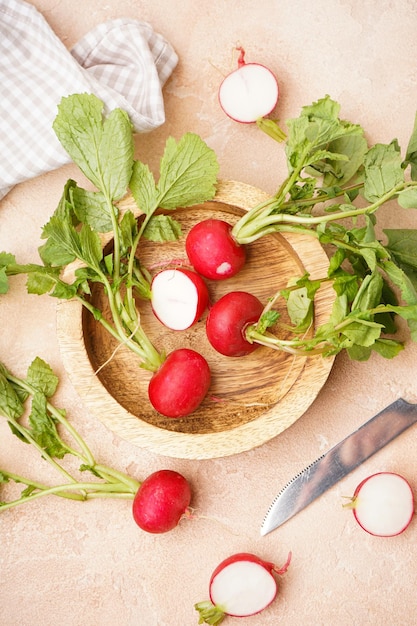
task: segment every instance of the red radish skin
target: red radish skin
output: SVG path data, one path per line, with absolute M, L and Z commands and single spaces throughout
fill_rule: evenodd
M 244 267 L 246 260 L 246 252 L 245 247 L 237 243 L 231 234 L 232 226 L 223 220 L 209 219 L 200 222 L 191 228 L 186 238 L 185 247 L 188 258 L 195 271 L 207 278 L 213 280 L 225 280 L 235 275 Z
M 271 113 L 277 104 L 279 93 L 277 79 L 269 69 L 259 63 L 245 63 L 245 50 L 239 46 L 240 55 L 238 61 L 238 68 L 224 78 L 220 86 L 218 94 L 220 105 L 227 116 L 235 121 L 243 123 L 251 123 Z
M 239 291 L 234 291 L 225 295 L 212 305 L 209 311 L 206 322 L 206 332 L 209 342 L 216 351 L 225 356 L 232 357 L 244 356 L 259 348 L 259 344 L 248 342 L 245 337 L 245 330 L 249 324 L 256 323 L 261 315 L 264 308 L 260 300 L 250 293 Z
M 135 522 L 143 531 L 156 534 L 168 532 L 177 526 L 182 516 L 186 514 L 191 500 L 191 489 L 187 480 L 178 472 L 171 470 L 160 470 L 150 475 L 143 481 L 134 498 L 132 510 Z
M 290 552 L 286 562 L 280 569 L 274 563 L 266 561 L 252 553 L 238 553 L 229 557 L 220 563 L 211 575 L 209 586 L 210 601 L 196 603 L 195 608 L 200 614 L 200 623 L 217 624 L 221 622 L 225 615 L 236 617 L 245 617 L 257 614 L 267 608 L 276 598 L 278 587 L 275 575 L 283 575 L 287 570 L 290 564 L 292 556 Z
M 410 485 L 404 477 L 392 472 L 379 472 L 366 477 L 356 488 L 348 507 L 353 509 L 355 519 L 361 528 L 369 534 L 380 537 L 391 537 L 396 536 L 404 532 L 411 522 L 414 515 L 414 496 Z
M 183 268 L 164 269 L 153 277 L 151 288 L 151 304 L 154 313 L 161 323 L 172 330 L 184 330 L 195 324 L 201 317 L 208 306 L 209 294 L 207 286 L 203 278 L 194 271 Z
M 148 390 L 149 399 L 155 410 L 166 417 L 175 418 L 185 417 L 197 409 L 207 394 L 211 380 L 211 374 L 209 366 L 205 358 L 195 351 L 187 348 L 180 348 L 170 353 L 158 371 L 154 373 L 149 383 Z

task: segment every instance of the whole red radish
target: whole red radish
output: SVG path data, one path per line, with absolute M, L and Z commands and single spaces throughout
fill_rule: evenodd
M 195 605 L 196 610 L 200 613 L 200 623 L 219 624 L 226 615 L 237 617 L 245 617 L 259 613 L 270 605 L 277 595 L 278 587 L 275 575 L 282 575 L 287 571 L 291 560 L 291 553 L 289 553 L 286 563 L 280 569 L 273 563 L 265 561 L 256 555 L 249 553 L 237 553 L 221 562 L 212 574 L 209 585 L 209 591 L 210 601 L 200 602 Z
M 256 323 L 261 315 L 264 308 L 260 300 L 253 295 L 249 293 L 241 291 L 233 291 L 225 295 L 215 302 L 209 311 L 206 322 L 206 331 L 209 342 L 216 351 L 226 356 L 234 357 L 247 355 L 258 348 L 259 344 L 248 342 L 245 336 L 245 330 L 249 324 Z
M 245 248 L 236 242 L 231 233 L 232 227 L 229 223 L 218 219 L 207 219 L 198 223 L 191 228 L 186 238 L 185 246 L 186 252 L 191 264 L 197 272 L 206 278 L 214 280 L 221 280 L 229 278 L 237 274 L 245 264 L 246 258 Z
M 279 91 L 277 80 L 273 73 L 263 65 L 256 63 L 245 63 L 245 50 L 239 46 L 240 55 L 238 61 L 238 68 L 224 78 L 220 86 L 218 95 L 220 104 L 224 112 L 233 120 L 244 123 L 251 123 L 271 113 L 278 101 Z
M 414 498 L 412 490 L 407 480 L 400 475 L 392 472 L 379 472 L 365 478 L 356 488 L 351 502 L 348 506 L 353 509 L 354 516 L 361 528 L 370 534 L 381 537 L 392 537 L 400 534 L 409 526 L 414 514 Z
M 153 407 L 164 416 L 175 418 L 184 417 L 196 410 L 203 400 L 207 393 L 211 382 L 211 374 L 209 366 L 205 358 L 194 350 L 187 348 L 180 348 L 170 353 L 159 369 L 153 375 L 149 383 L 148 390 L 149 399 Z
M 149 533 L 165 533 L 176 527 L 182 516 L 187 512 L 191 499 L 191 490 L 188 481 L 178 472 L 171 470 L 160 470 L 151 474 L 143 481 L 134 498 L 132 511 L 134 519 L 140 528 Z
M 152 308 L 157 318 L 167 327 L 173 330 L 185 330 L 198 321 L 208 306 L 209 296 L 207 285 L 201 276 L 195 272 L 184 268 L 177 269 L 166 269 L 161 271 L 153 278 L 151 286 L 151 300 Z

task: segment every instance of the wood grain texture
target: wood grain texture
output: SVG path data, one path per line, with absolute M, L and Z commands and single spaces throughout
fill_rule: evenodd
M 119 344 L 75 301 L 61 301 L 57 309 L 57 326 L 59 343 L 64 365 L 75 387 L 91 413 L 122 438 L 166 456 L 197 459 L 221 457 L 241 452 L 258 446 L 274 437 L 294 423 L 310 406 L 328 377 L 334 359 L 318 357 L 297 357 L 264 347 L 245 357 L 235 358 L 225 357 L 215 352 L 208 342 L 205 333 L 205 317 L 189 330 L 177 332 L 168 330 L 154 317 L 149 302 L 138 301 L 142 326 L 157 348 L 168 352 L 179 347 L 190 347 L 200 352 L 208 359 L 212 372 L 212 384 L 208 395 L 198 410 L 189 417 L 181 419 L 165 418 L 154 411 L 147 398 L 147 387 L 151 374 L 140 368 L 136 357 L 126 347 Z M 266 303 L 268 298 L 287 285 L 288 280 L 308 271 L 313 278 L 326 275 L 328 258 L 314 237 L 289 234 L 267 235 L 249 246 L 247 264 L 238 276 L 226 281 L 207 281 L 212 302 L 231 290 L 248 290 Z M 139 254 L 142 263 L 153 273 L 170 262 L 187 262 L 184 247 L 185 235 L 193 224 L 208 217 L 216 217 L 234 223 L 244 212 L 267 198 L 267 194 L 256 188 L 233 181 L 220 181 L 215 200 L 187 209 L 177 209 L 174 215 L 183 227 L 183 235 L 178 242 L 157 244 L 146 241 L 141 242 Z M 319 290 L 315 314 L 316 328 L 328 317 L 333 300 L 333 291 L 329 285 Z M 106 300 L 99 286 L 93 286 L 93 302 L 108 315 Z M 131 198 L 127 197 L 119 204 L 122 210 L 128 208 L 139 214 Z M 111 245 L 111 239 L 103 237 L 103 246 Z M 67 274 L 71 274 L 75 266 L 69 266 Z M 284 320 L 286 315 L 285 306 L 281 311 Z

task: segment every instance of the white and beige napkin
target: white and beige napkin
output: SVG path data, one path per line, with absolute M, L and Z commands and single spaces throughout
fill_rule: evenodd
M 57 168 L 69 161 L 69 157 L 60 145 L 52 129 L 52 124 L 57 112 L 57 106 L 63 96 L 75 93 L 94 93 L 103 101 L 107 110 L 119 107 L 128 112 L 136 132 L 148 132 L 165 122 L 162 88 L 176 66 L 178 58 L 172 46 L 146 22 L 125 18 L 114 19 L 99 25 L 82 38 L 70 51 L 52 30 L 40 12 L 33 6 L 21 0 L 0 0 L 0 200 L 16 184 Z

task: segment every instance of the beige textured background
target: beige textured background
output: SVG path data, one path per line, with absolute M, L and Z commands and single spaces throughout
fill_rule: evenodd
M 264 613 L 244 620 L 246 626 L 300 626 L 411 626 L 417 619 L 416 579 L 417 573 L 416 522 L 400 537 L 383 540 L 366 535 L 356 526 L 350 513 L 341 508 L 342 496 L 351 494 L 358 481 L 371 472 L 384 469 L 402 472 L 416 487 L 417 430 L 412 430 L 379 453 L 282 528 L 261 539 L 258 529 L 273 496 L 294 474 L 398 396 L 416 400 L 416 346 L 410 345 L 391 363 L 377 357 L 364 364 L 352 363 L 343 355 L 338 357 L 327 383 L 307 413 L 282 435 L 255 450 L 223 459 L 194 461 L 164 458 L 120 440 L 86 412 L 62 368 L 55 330 L 55 301 L 26 295 L 23 279 L 15 279 L 10 294 L 0 299 L 0 357 L 12 370 L 20 374 L 37 354 L 52 364 L 63 377 L 58 398 L 100 459 L 140 478 L 161 467 L 174 468 L 188 476 L 194 488 L 193 505 L 203 517 L 182 523 L 174 532 L 161 536 L 146 535 L 132 523 L 129 502 L 99 501 L 82 504 L 50 498 L 0 515 L 0 625 L 9 626 L 191 626 L 199 622 L 193 604 L 206 598 L 209 575 L 218 562 L 235 551 L 252 551 L 281 564 L 292 549 L 294 562 L 282 581 L 278 600 Z M 417 107 L 417 4 L 412 0 L 281 0 L 214 0 L 209 3 L 187 0 L 88 0 L 80 4 L 69 0 L 37 0 L 33 1 L 68 48 L 93 26 L 110 18 L 125 16 L 147 20 L 173 44 L 181 61 L 165 89 L 166 125 L 138 141 L 139 157 L 156 169 L 167 136 L 197 131 L 218 154 L 222 177 L 240 180 L 274 193 L 285 170 L 281 148 L 255 129 L 229 121 L 218 107 L 216 90 L 223 75 L 232 69 L 232 47 L 239 41 L 247 50 L 247 59 L 265 63 L 277 74 L 282 91 L 276 114 L 282 120 L 298 115 L 300 107 L 328 93 L 341 103 L 343 116 L 364 126 L 371 142 L 387 142 L 396 137 L 405 150 Z M 40 230 L 56 206 L 65 180 L 78 172 L 69 166 L 16 187 L 0 204 L 0 249 L 16 252 L 21 262 L 36 261 Z M 0 423 L 0 465 L 39 476 L 44 471 L 37 456 L 14 441 L 4 423 Z M 378 219 L 382 227 L 417 227 L 417 212 L 384 210 Z

